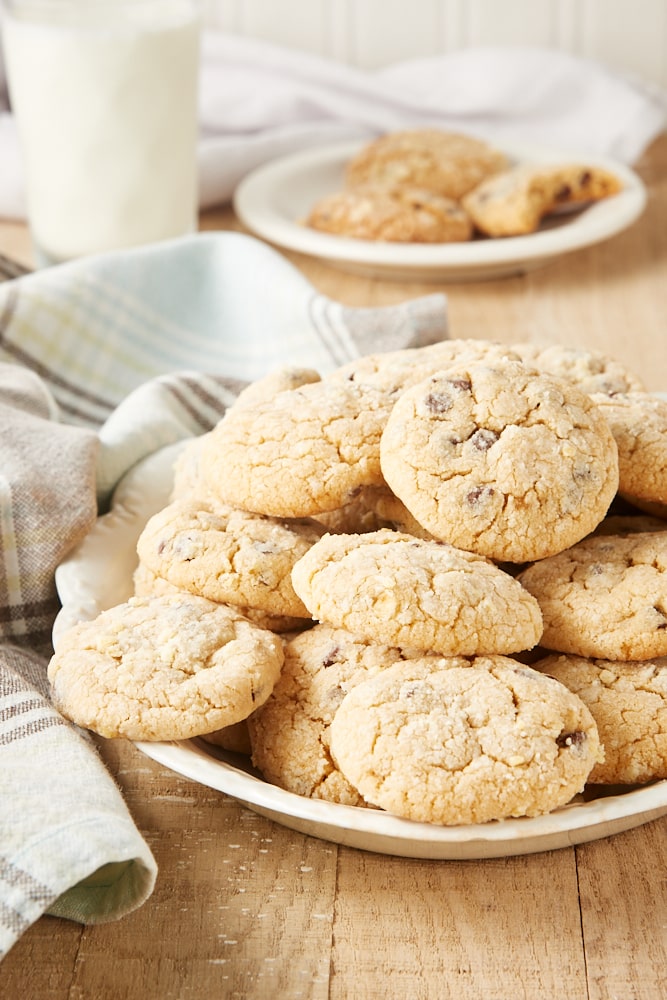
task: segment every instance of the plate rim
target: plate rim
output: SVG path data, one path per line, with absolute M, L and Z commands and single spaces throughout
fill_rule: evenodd
M 511 854 L 528 853 L 545 849 L 542 845 L 547 840 L 564 841 L 563 845 L 596 838 L 597 828 L 620 822 L 623 829 L 644 823 L 649 813 L 653 819 L 667 813 L 667 780 L 660 780 L 617 794 L 602 796 L 589 802 L 569 804 L 542 816 L 509 818 L 482 824 L 443 826 L 412 821 L 381 810 L 367 809 L 302 796 L 269 783 L 247 772 L 225 758 L 226 752 L 217 747 L 208 750 L 201 746 L 202 739 L 164 742 L 134 741 L 134 745 L 147 757 L 181 775 L 267 813 L 313 825 L 313 836 L 322 827 L 339 829 L 348 843 L 365 838 L 372 844 L 390 841 L 416 848 L 422 847 L 441 852 L 455 851 L 442 857 L 458 856 L 463 852 L 474 858 L 474 844 L 482 844 L 487 848 L 512 847 Z
M 631 167 L 607 156 L 567 151 L 527 142 L 497 142 L 495 147 L 518 159 L 536 158 L 544 162 L 585 162 L 616 171 L 626 186 L 619 194 L 594 204 L 575 214 L 563 225 L 528 235 L 448 244 L 402 244 L 346 238 L 310 230 L 280 213 L 273 204 L 280 191 L 280 185 L 302 173 L 342 163 L 365 144 L 363 140 L 347 140 L 301 150 L 277 157 L 254 169 L 241 180 L 233 195 L 234 210 L 243 224 L 256 235 L 282 248 L 344 265 L 374 267 L 380 270 L 431 271 L 444 274 L 460 271 L 476 271 L 538 262 L 600 242 L 628 228 L 643 212 L 648 199 L 644 182 Z

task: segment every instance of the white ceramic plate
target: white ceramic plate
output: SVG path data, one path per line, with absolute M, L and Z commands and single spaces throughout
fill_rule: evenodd
M 143 753 L 175 772 L 234 797 L 254 811 L 295 830 L 341 844 L 375 852 L 428 859 L 456 859 L 498 857 L 551 850 L 605 837 L 634 827 L 667 814 L 667 780 L 634 789 L 591 788 L 571 804 L 543 817 L 515 819 L 473 826 L 441 827 L 408 821 L 378 810 L 351 807 L 305 798 L 273 786 L 262 779 L 244 757 L 224 751 L 199 739 L 179 742 L 136 744 Z M 77 621 L 93 618 L 105 609 L 126 600 L 132 592 L 132 574 L 136 564 L 136 541 L 148 518 L 168 503 L 172 480 L 172 464 L 182 444 L 163 449 L 136 465 L 117 488 L 110 513 L 100 517 L 90 533 L 57 570 L 56 581 L 62 607 L 54 628 L 55 647 L 63 630 Z
M 631 169 L 608 158 L 576 154 L 523 144 L 503 144 L 503 148 L 513 160 L 551 163 L 584 161 L 613 170 L 623 181 L 624 189 L 617 195 L 573 213 L 564 213 L 554 217 L 536 233 L 525 236 L 496 239 L 477 239 L 464 243 L 436 244 L 403 244 L 350 239 L 313 231 L 300 223 L 316 199 L 342 188 L 344 165 L 362 144 L 346 142 L 308 150 L 282 157 L 254 170 L 239 185 L 234 196 L 234 210 L 247 228 L 278 247 L 316 257 L 342 269 L 371 276 L 406 281 L 443 281 L 484 280 L 525 272 L 545 264 L 558 256 L 602 241 L 622 231 L 638 218 L 646 205 L 646 192 L 643 183 Z

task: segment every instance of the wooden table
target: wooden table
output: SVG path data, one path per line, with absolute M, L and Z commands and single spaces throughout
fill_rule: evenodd
M 376 855 L 310 838 L 260 817 L 226 796 L 173 774 L 123 741 L 100 741 L 102 752 L 159 864 L 155 893 L 142 908 L 119 922 L 91 928 L 45 916 L 26 932 L 0 967 L 0 996 L 45 1000 L 206 1000 L 241 998 L 364 1000 L 368 998 L 419 1000 L 552 1000 L 663 1000 L 667 995 L 667 818 L 607 839 L 553 852 L 483 861 L 426 861 Z M 605 350 L 636 370 L 650 389 L 667 389 L 667 139 L 664 135 L 649 149 L 637 168 L 649 190 L 648 212 L 630 230 L 596 247 L 571 254 L 534 273 L 486 283 L 441 285 L 399 284 L 348 275 L 298 255 L 289 255 L 319 290 L 349 305 L 386 305 L 442 289 L 448 294 L 451 335 L 513 341 L 533 338 Z M 29 241 L 23 225 L 0 224 L 0 251 L 30 263 Z M 238 228 L 229 208 L 203 215 L 202 228 Z

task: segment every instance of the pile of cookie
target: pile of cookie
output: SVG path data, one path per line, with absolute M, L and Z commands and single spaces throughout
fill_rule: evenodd
M 267 781 L 299 794 L 446 826 L 544 814 L 570 802 L 589 784 L 638 784 L 667 776 L 667 538 L 667 402 L 649 393 L 628 368 L 593 351 L 474 340 L 449 340 L 429 346 L 361 357 L 324 377 L 309 369 L 282 369 L 247 387 L 214 430 L 188 443 L 176 463 L 171 502 L 148 521 L 138 542 L 134 598 L 64 633 L 48 669 L 55 702 L 66 717 L 104 736 L 163 741 L 197 736 L 249 757 Z
M 345 164 L 343 189 L 326 195 L 313 204 L 304 222 L 308 227 L 326 233 L 359 239 L 407 243 L 444 243 L 468 241 L 478 236 L 499 237 L 523 235 L 536 232 L 543 220 L 562 210 L 575 208 L 614 195 L 623 188 L 618 176 L 604 167 L 590 163 L 556 163 L 514 162 L 503 152 L 475 137 L 428 128 L 387 133 L 368 143 Z

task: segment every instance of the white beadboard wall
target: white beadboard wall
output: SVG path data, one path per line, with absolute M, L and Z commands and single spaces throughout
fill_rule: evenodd
M 615 70 L 667 87 L 667 0 L 204 0 L 207 23 L 224 31 L 257 38 L 314 53 L 370 70 L 395 62 L 478 45 L 534 45 L 561 49 L 600 61 Z

